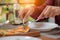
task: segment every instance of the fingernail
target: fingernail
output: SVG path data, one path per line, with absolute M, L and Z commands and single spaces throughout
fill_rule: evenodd
M 35 20 L 38 21 L 40 19 Z

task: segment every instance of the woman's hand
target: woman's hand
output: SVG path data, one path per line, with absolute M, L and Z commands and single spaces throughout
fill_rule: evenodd
M 28 8 L 22 8 L 22 9 L 18 11 L 20 19 L 24 19 L 24 20 L 34 12 L 34 7 L 30 7 Z
M 47 6 L 39 16 L 37 19 L 37 20 L 46 18 L 53 17 L 54 17 L 60 14 L 60 7 L 54 6 Z

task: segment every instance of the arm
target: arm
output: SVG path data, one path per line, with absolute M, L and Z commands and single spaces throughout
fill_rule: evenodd
M 40 6 L 37 7 L 38 10 L 39 8 L 41 12 L 42 12 L 44 8 L 48 5 L 53 5 L 53 1 L 55 0 L 46 0 L 44 4 Z
M 41 13 L 46 6 L 48 5 L 52 5 L 53 3 L 52 4 L 53 0 L 46 0 L 44 4 L 40 6 L 35 6 L 35 10 L 31 16 L 35 19 L 37 19 L 37 18 Z

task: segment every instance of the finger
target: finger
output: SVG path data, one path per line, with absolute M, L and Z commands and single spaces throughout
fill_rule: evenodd
M 37 20 L 45 18 L 48 18 L 48 16 L 50 12 L 51 6 L 47 6 L 43 11 L 39 17 L 38 16 Z
M 56 15 L 60 15 L 60 7 L 57 7 L 55 13 L 56 11 Z
M 36 21 L 41 20 L 39 19 L 44 19 L 44 14 L 40 14 Z
M 51 12 L 52 7 L 48 7 L 44 14 L 45 18 L 48 18 Z
M 56 8 L 52 7 L 50 12 L 49 17 L 54 17 L 55 13 L 55 9 Z
M 48 18 L 48 16 L 50 12 L 52 6 L 47 6 L 43 11 L 41 14 L 37 19 L 37 20 L 41 19 Z
M 29 8 L 24 18 L 28 17 L 29 16 L 34 12 L 34 8 Z
M 37 21 L 44 18 L 44 16 L 46 13 L 45 14 L 46 11 L 49 6 L 47 6 L 39 16 L 37 19 Z
M 55 17 L 57 14 L 57 10 L 55 9 L 54 8 L 52 17 Z
M 44 17 L 40 17 L 42 18 L 37 18 L 36 21 L 41 20 L 39 19 L 44 19 Z
M 23 19 L 23 15 L 25 11 L 25 9 L 21 9 L 17 12 L 19 13 L 19 18 L 22 19 Z
M 55 7 L 54 12 L 53 10 L 54 14 L 52 16 L 54 17 L 58 15 L 59 15 L 60 11 L 59 7 Z

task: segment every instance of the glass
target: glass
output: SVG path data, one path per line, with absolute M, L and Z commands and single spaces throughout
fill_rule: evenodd
M 23 19 L 24 15 L 22 16 L 21 16 L 24 9 L 26 8 L 26 9 L 30 7 L 35 5 L 34 2 L 35 4 L 35 0 L 17 0 L 17 3 L 20 5 L 16 5 L 15 3 L 14 7 L 14 14 L 15 22 L 17 22 L 17 20 L 21 20 L 19 21 L 23 23 L 26 22 L 27 22 L 27 18 Z M 19 11 L 20 9 L 20 17 L 19 15 L 18 17 L 19 13 L 17 13 L 15 12 L 16 10 L 17 7 Z M 26 14 L 26 13 L 25 12 L 25 14 Z M 18 15 L 17 15 L 17 14 L 18 14 Z
M 19 5 L 17 3 L 13 5 L 13 10 L 14 16 L 14 20 L 13 24 L 20 24 L 21 22 L 20 18 L 18 17 L 19 13 L 18 14 L 19 6 L 18 8 Z
M 3 9 L 1 5 L 0 8 L 0 23 L 1 23 L 6 21 L 5 17 L 6 16 L 2 14 Z
M 1 18 L 2 14 L 1 16 L 2 11 L 2 7 L 0 5 L 0 20 Z

